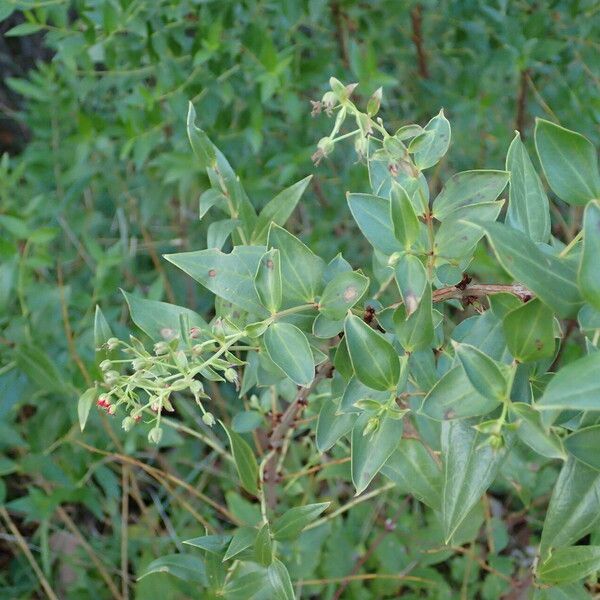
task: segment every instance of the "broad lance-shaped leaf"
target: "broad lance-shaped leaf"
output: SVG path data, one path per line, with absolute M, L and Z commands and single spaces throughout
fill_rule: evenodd
M 426 289 L 428 281 L 427 272 L 422 262 L 417 256 L 410 254 L 403 254 L 395 265 L 395 277 L 406 312 L 409 317 L 417 308 Z
M 78 405 L 77 409 L 79 422 L 81 431 L 83 431 L 89 415 L 92 406 L 97 395 L 97 391 L 96 388 L 88 388 L 80 397 L 78 401 Z
M 459 527 L 474 506 L 492 483 L 506 454 L 506 449 L 497 450 L 485 443 L 485 436 L 474 429 L 468 421 L 455 420 L 443 422 L 441 439 L 443 466 L 442 512 L 445 540 L 448 544 Z
M 191 102 L 189 102 L 187 120 L 187 131 L 190 143 L 195 154 L 200 163 L 200 167 L 204 169 L 212 167 L 216 164 L 216 157 L 215 148 L 205 132 L 195 126 L 196 112 Z
M 559 198 L 570 204 L 584 204 L 592 199 L 600 197 L 600 175 L 596 150 L 589 140 L 583 136 L 546 120 L 537 118 L 535 132 L 535 143 L 538 155 L 546 178 L 551 188 Z
M 577 459 L 600 472 L 600 425 L 594 425 L 576 431 L 564 439 L 565 449 Z
M 319 301 L 319 311 L 326 317 L 334 320 L 343 319 L 349 309 L 353 307 L 367 291 L 369 284 L 369 279 L 360 273 L 352 271 L 338 274 L 327 284 Z
M 507 154 L 506 163 L 506 170 L 510 172 L 509 201 L 506 223 L 515 229 L 522 231 L 535 242 L 547 242 L 550 232 L 550 216 L 548 200 L 543 185 L 521 140 L 519 132 L 516 132 Z
M 443 375 L 425 397 L 419 411 L 438 421 L 472 417 L 485 415 L 496 409 L 500 404 L 500 400 L 482 395 L 476 391 L 470 382 L 462 366 L 456 366 Z
M 566 318 L 575 316 L 583 302 L 578 287 L 575 282 L 576 276 L 575 269 L 571 262 L 557 258 L 539 249 L 524 233 L 511 228 L 501 223 L 478 223 L 484 230 L 501 265 L 516 281 L 524 285 L 534 292 L 542 301 L 553 309 L 562 317 Z
M 266 242 L 268 231 L 272 222 L 282 227 L 291 215 L 311 180 L 313 175 L 310 175 L 285 189 L 278 194 L 268 203 L 264 207 L 258 216 L 255 228 L 252 237 L 252 243 L 261 244 Z
M 258 475 L 259 473 L 257 461 L 251 448 L 242 436 L 229 429 L 223 423 L 222 425 L 229 439 L 233 457 L 242 485 L 246 491 L 254 495 L 258 495 Z
M 261 302 L 272 315 L 280 308 L 282 301 L 282 283 L 280 255 L 279 250 L 271 249 L 264 254 L 259 263 L 254 282 L 256 290 Z
M 507 313 L 503 320 L 503 327 L 508 347 L 513 357 L 520 362 L 530 362 L 553 356 L 555 348 L 553 320 L 553 311 L 538 299 L 534 299 L 521 305 Z
M 392 481 L 399 487 L 401 492 L 412 494 L 418 500 L 437 511 L 441 509 L 441 498 L 442 476 L 440 467 L 420 440 L 410 439 L 402 439 L 396 450 L 392 454 L 381 469 L 381 473 Z
M 94 342 L 97 353 L 101 350 L 101 348 L 113 335 L 111 328 L 99 306 L 96 305 L 94 321 Z
M 398 355 L 390 343 L 379 333 L 374 330 L 357 316 L 349 315 L 346 319 L 344 329 L 346 342 L 356 377 L 364 384 L 376 390 L 395 390 L 400 374 L 400 365 Z
M 230 543 L 224 556 L 223 561 L 224 562 L 237 556 L 245 550 L 253 546 L 258 533 L 257 529 L 253 527 L 241 527 L 237 529 L 233 535 Z
M 267 579 L 271 588 L 271 592 L 268 597 L 274 600 L 295 600 L 295 595 L 290 576 L 286 567 L 280 560 L 275 559 L 267 570 Z
M 190 309 L 172 304 L 159 301 L 145 299 L 121 290 L 128 305 L 131 318 L 136 325 L 153 340 L 159 340 L 172 337 L 180 333 L 181 322 L 182 316 L 190 327 L 196 327 L 202 329 L 207 329 L 208 325 L 200 315 Z
M 550 458 L 566 459 L 566 455 L 560 439 L 554 432 L 550 431 L 543 425 L 540 413 L 534 409 L 531 405 L 519 402 L 510 402 L 510 415 L 516 420 L 517 426 L 516 433 L 520 440 L 541 455 Z
M 443 189 L 435 199 L 433 205 L 433 216 L 441 221 L 448 217 L 456 209 L 467 206 L 495 201 L 505 187 L 509 179 L 509 174 L 505 171 L 483 170 L 472 170 L 458 173 L 452 176 L 444 185 Z
M 407 251 L 412 245 L 419 237 L 421 226 L 411 200 L 403 187 L 395 181 L 392 181 L 392 186 L 390 198 L 390 212 L 391 220 L 395 237 Z
M 367 194 L 348 194 L 347 199 L 350 210 L 359 228 L 364 236 L 373 247 L 386 255 L 390 255 L 397 251 L 403 250 L 395 235 L 390 214 L 390 200 Z
M 407 317 L 405 305 L 401 305 L 394 311 L 393 318 L 394 327 L 399 340 L 404 349 L 410 353 L 430 347 L 434 334 L 431 286 L 427 284 L 422 297 L 415 311 Z
M 338 414 L 338 404 L 333 400 L 326 399 L 323 404 L 319 413 L 316 430 L 316 444 L 319 452 L 324 453 L 334 446 L 337 441 L 351 430 L 357 418 L 357 414 L 347 413 Z
M 483 396 L 500 402 L 506 399 L 508 392 L 508 383 L 506 375 L 497 363 L 477 348 L 469 344 L 453 342 L 454 349 L 461 365 L 464 370 L 467 377 L 474 389 Z
M 581 257 L 578 275 L 578 281 L 581 292 L 586 301 L 597 310 L 600 310 L 600 202 L 596 201 L 592 201 L 587 206 L 585 210 L 583 224 L 583 249 Z
M 185 581 L 190 581 L 202 584 L 204 586 L 208 585 L 208 581 L 205 563 L 201 557 L 188 554 L 168 554 L 160 557 L 149 564 L 138 577 L 139 580 L 153 573 L 167 573 Z
M 285 540 L 292 540 L 298 537 L 302 530 L 319 516 L 324 511 L 328 508 L 330 502 L 312 504 L 291 508 L 280 517 L 273 523 L 273 538 L 278 541 Z
M 184 544 L 199 548 L 213 554 L 220 555 L 225 549 L 232 539 L 232 535 L 206 535 L 186 540 L 183 541 Z
M 542 532 L 540 552 L 543 558 L 550 548 L 569 546 L 582 538 L 596 527 L 600 519 L 600 472 L 582 463 L 573 457 L 569 457 L 565 463 L 554 486 L 547 512 Z
M 571 409 L 576 410 L 587 410 L 600 411 L 600 352 L 595 352 L 568 364 L 556 373 L 546 388 L 543 395 L 536 405 L 537 410 Z
M 591 546 L 574 546 L 567 548 L 561 548 L 554 551 L 551 556 L 540 565 L 538 569 L 538 576 L 542 582 L 557 584 L 573 582 L 583 579 L 592 573 L 600 569 L 600 546 Z
M 268 567 L 273 561 L 273 547 L 269 525 L 268 523 L 265 523 L 259 530 L 254 543 L 254 556 L 257 562 L 264 567 Z
M 313 356 L 307 339 L 303 332 L 291 323 L 275 322 L 270 325 L 264 336 L 265 347 L 270 358 L 285 374 L 291 381 L 300 386 L 308 387 L 314 379 L 314 365 Z
M 362 413 L 353 427 L 351 441 L 351 464 L 352 478 L 357 494 L 362 493 L 381 469 L 398 445 L 402 437 L 404 421 L 386 416 L 381 419 L 378 427 L 374 432 L 363 435 L 364 431 L 370 418 L 369 413 Z
M 469 221 L 484 222 L 492 222 L 496 220 L 503 205 L 503 201 L 494 201 L 464 206 L 452 211 L 443 221 L 435 234 L 434 249 L 435 256 L 445 260 L 456 259 L 463 260 L 475 250 L 477 244 L 484 234 L 483 229 Z
M 215 249 L 211 249 L 200 251 L 165 255 L 166 259 L 181 269 L 217 296 L 249 312 L 259 316 L 266 316 L 268 313 L 262 305 L 254 285 L 254 281 L 259 262 L 265 251 L 265 246 L 237 246 L 229 255 Z
M 271 224 L 268 235 L 267 247 L 278 249 L 280 253 L 283 290 L 284 307 L 292 306 L 302 302 L 313 302 L 322 288 L 322 280 L 325 267 L 324 261 L 313 253 L 310 249 L 297 238 L 276 224 Z
M 451 129 L 450 124 L 446 118 L 442 109 L 438 114 L 428 122 L 424 129 L 422 136 L 424 136 L 422 143 L 419 143 L 418 148 L 414 153 L 414 160 L 417 167 L 422 170 L 430 167 L 436 164 L 446 153 L 450 144 L 451 134 Z

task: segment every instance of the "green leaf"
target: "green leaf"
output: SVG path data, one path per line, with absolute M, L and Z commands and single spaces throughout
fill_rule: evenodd
M 485 170 L 463 171 L 454 175 L 445 183 L 443 189 L 435 199 L 433 205 L 433 216 L 442 222 L 458 208 L 495 201 L 507 184 L 509 179 L 509 173 L 505 171 Z
M 600 202 L 592 201 L 586 207 L 583 222 L 583 250 L 581 254 L 580 264 L 578 274 L 578 282 L 582 295 L 587 302 L 597 310 L 600 310 Z
M 515 132 L 515 136 L 508 150 L 506 161 L 506 170 L 510 172 L 509 204 L 506 219 L 506 223 L 513 228 L 522 231 L 535 242 L 547 242 L 550 232 L 550 216 L 548 199 L 542 183 L 520 138 L 519 132 Z
M 142 574 L 138 577 L 138 581 L 147 576 L 154 573 L 167 573 L 185 581 L 197 582 L 205 586 L 207 585 L 206 570 L 204 560 L 197 556 L 182 554 L 170 554 L 161 557 L 151 562 L 144 570 Z
M 451 132 L 450 124 L 446 118 L 442 109 L 438 114 L 428 122 L 424 129 L 425 138 L 414 154 L 414 161 L 417 167 L 422 170 L 430 167 L 436 164 L 446 153 L 450 144 Z
M 323 453 L 332 448 L 339 439 L 351 430 L 357 418 L 357 414 L 345 413 L 338 414 L 338 405 L 335 401 L 326 399 L 323 404 L 319 413 L 316 430 L 316 443 L 318 451 Z
M 542 563 L 538 570 L 538 575 L 541 581 L 556 584 L 573 582 L 584 578 L 596 571 L 600 569 L 600 546 L 573 546 L 566 548 L 560 548 L 554 551 L 550 557 Z
M 551 188 L 558 197 L 570 204 L 583 204 L 592 199 L 600 197 L 600 174 L 598 170 L 597 154 L 595 148 L 588 139 L 581 135 L 545 120 L 537 118 L 535 129 L 535 143 L 538 155 L 546 178 Z
M 264 567 L 268 567 L 273 561 L 273 547 L 269 525 L 268 523 L 265 523 L 259 530 L 254 543 L 254 555 L 257 562 Z
M 96 388 L 89 388 L 79 397 L 77 409 L 79 422 L 81 431 L 83 431 L 89 415 L 92 406 L 96 398 L 97 394 Z
M 576 275 L 574 266 L 569 262 L 555 257 L 541 250 L 523 233 L 500 223 L 481 224 L 502 267 L 518 282 L 525 285 L 537 295 L 542 301 L 554 310 L 562 317 L 566 318 L 576 315 L 583 302 L 578 288 L 575 282 Z
M 390 215 L 395 237 L 407 251 L 418 238 L 421 230 L 421 225 L 412 203 L 405 189 L 395 181 L 392 181 L 392 186 L 390 198 Z
M 405 309 L 407 316 L 409 316 L 416 311 L 423 296 L 427 288 L 428 278 L 426 269 L 422 262 L 417 256 L 410 254 L 403 254 L 395 265 L 395 277 Z
M 54 392 L 64 392 L 67 386 L 66 382 L 62 378 L 57 366 L 46 353 L 36 346 L 32 344 L 22 344 L 16 348 L 15 354 L 17 365 L 22 372 L 45 393 Z
M 96 305 L 94 320 L 94 342 L 97 352 L 113 335 L 111 328 L 98 305 Z
M 515 418 L 518 425 L 516 432 L 521 441 L 531 448 L 540 455 L 550 458 L 556 458 L 564 460 L 566 456 L 563 446 L 559 437 L 554 433 L 549 431 L 544 426 L 541 419 L 540 413 L 527 404 L 523 403 L 512 402 L 510 405 L 510 413 Z
M 191 546 L 205 550 L 212 554 L 220 555 L 230 542 L 232 536 L 228 535 L 205 535 L 203 536 L 183 541 L 183 543 Z
M 251 448 L 242 436 L 229 429 L 223 423 L 222 425 L 228 437 L 237 471 L 243 488 L 250 493 L 256 496 L 258 493 L 258 479 L 259 471 L 257 461 Z
M 600 425 L 594 425 L 576 431 L 564 439 L 565 448 L 574 457 L 592 468 L 600 471 Z
M 537 410 L 569 409 L 578 410 L 591 410 L 600 411 L 600 362 L 600 352 L 595 352 L 570 363 L 560 369 L 552 379 L 546 388 L 543 395 L 536 405 Z
M 278 249 L 271 249 L 264 254 L 259 263 L 254 282 L 256 290 L 261 302 L 272 315 L 277 312 L 281 306 L 282 300 L 282 283 L 280 253 Z
M 265 252 L 264 246 L 237 246 L 229 255 L 215 249 L 211 249 L 200 251 L 165 255 L 166 259 L 185 272 L 217 296 L 251 313 L 261 316 L 268 314 L 262 306 L 254 285 L 254 281 L 260 260 Z
M 221 250 L 227 239 L 240 223 L 240 221 L 236 219 L 226 219 L 210 223 L 207 230 L 207 248 L 212 248 Z
M 364 431 L 371 416 L 365 413 L 360 415 L 353 428 L 351 440 L 351 465 L 352 479 L 357 495 L 364 491 L 386 462 L 401 440 L 403 429 L 403 421 L 391 418 L 386 416 L 382 417 L 378 428 L 372 433 L 364 435 Z
M 441 493 L 442 483 L 440 466 L 436 462 L 431 454 L 420 440 L 410 439 L 402 439 L 396 450 L 392 454 L 381 469 L 381 473 L 395 483 L 401 491 L 412 495 L 418 500 L 437 511 L 441 510 Z
M 17 37 L 30 35 L 38 32 L 44 29 L 45 26 L 43 24 L 27 22 L 25 23 L 21 23 L 12 28 L 3 34 L 7 37 Z
M 239 527 L 233 535 L 230 543 L 223 559 L 224 562 L 238 556 L 239 554 L 253 545 L 258 533 L 257 529 L 253 527 Z
M 393 315 L 394 327 L 399 340 L 404 349 L 408 352 L 412 352 L 428 348 L 432 344 L 434 333 L 432 304 L 431 287 L 428 283 L 416 310 L 408 316 L 406 314 L 406 308 L 403 304 L 397 308 Z
M 543 558 L 550 548 L 554 548 L 568 546 L 578 541 L 595 528 L 600 519 L 600 512 L 598 508 L 600 501 L 600 472 L 587 466 L 573 457 L 568 457 L 553 488 L 552 495 L 547 511 L 542 533 L 540 551 Z
M 264 336 L 265 347 L 270 358 L 285 374 L 291 381 L 300 386 L 308 387 L 314 379 L 314 365 L 313 356 L 307 339 L 303 332 L 292 324 L 281 322 L 275 322 L 269 326 Z
M 265 588 L 265 573 L 263 569 L 255 571 L 251 571 L 240 576 L 235 576 L 228 580 L 223 588 L 223 594 L 226 600 L 247 600 L 256 596 L 254 595 Z
M 376 390 L 395 390 L 400 374 L 400 365 L 398 355 L 392 346 L 382 335 L 375 331 L 361 319 L 353 315 L 349 315 L 346 319 L 344 328 L 346 343 L 356 377 L 364 384 Z
M 492 483 L 506 454 L 505 450 L 494 450 L 489 444 L 484 444 L 485 436 L 478 432 L 467 422 L 459 420 L 443 422 L 441 439 L 443 466 L 442 516 L 446 544 L 450 542 L 453 536 L 475 505 Z
M 469 221 L 482 222 L 492 222 L 496 220 L 503 205 L 503 201 L 488 202 L 461 207 L 451 212 L 443 221 L 435 234 L 434 247 L 435 256 L 446 260 L 463 259 L 472 253 L 484 233 L 480 226 Z
M 280 251 L 284 301 L 293 305 L 298 302 L 314 302 L 316 297 L 322 288 L 322 281 L 325 264 L 323 260 L 315 255 L 310 249 L 294 236 L 277 225 L 272 224 L 269 230 L 267 244 L 268 248 L 274 248 Z
M 508 312 L 503 319 L 503 326 L 507 344 L 512 356 L 520 362 L 531 362 L 545 358 L 554 356 L 555 347 L 553 321 L 554 317 L 552 310 L 536 298 Z
M 317 518 L 321 513 L 329 507 L 330 502 L 318 503 L 292 508 L 286 512 L 273 523 L 273 538 L 278 541 L 289 540 L 297 538 L 304 528 Z
M 312 174 L 303 179 L 282 191 L 278 194 L 268 203 L 263 208 L 258 217 L 252 237 L 252 242 L 259 244 L 265 243 L 270 225 L 274 223 L 278 225 L 283 226 L 289 218 L 306 189 L 312 178 Z
M 189 141 L 202 169 L 216 166 L 216 155 L 214 147 L 212 143 L 204 131 L 195 126 L 196 113 L 191 101 L 188 106 L 187 125 L 187 130 Z
M 227 199 L 225 195 L 217 189 L 210 188 L 203 192 L 199 200 L 199 220 L 203 220 L 202 219 L 211 207 L 219 203 L 224 209 L 227 203 Z
M 496 362 L 477 348 L 469 344 L 453 342 L 456 355 L 465 372 L 466 376 L 473 387 L 479 394 L 487 398 L 501 402 L 506 399 L 508 392 L 508 382 L 504 373 Z
M 333 320 L 343 319 L 349 309 L 353 307 L 367 291 L 369 284 L 369 279 L 360 273 L 352 271 L 338 274 L 326 285 L 319 303 L 319 311 L 326 317 Z
M 153 340 L 160 340 L 173 336 L 164 334 L 170 332 L 174 335 L 179 333 L 181 328 L 181 317 L 185 318 L 191 327 L 197 327 L 205 330 L 209 327 L 202 317 L 190 309 L 172 304 L 142 298 L 121 290 L 129 307 L 131 318 L 136 325 Z
M 291 580 L 286 567 L 280 560 L 275 559 L 269 567 L 267 571 L 267 578 L 270 585 L 272 594 L 268 596 L 274 600 L 294 600 L 295 596 Z
M 384 254 L 390 255 L 403 248 L 396 238 L 392 224 L 390 200 L 369 194 L 347 194 L 348 205 L 355 221 L 366 239 L 374 248 Z
M 470 382 L 462 366 L 456 366 L 443 375 L 425 397 L 419 411 L 438 421 L 472 417 L 485 415 L 496 409 L 500 404 L 500 400 L 482 395 L 476 391 Z

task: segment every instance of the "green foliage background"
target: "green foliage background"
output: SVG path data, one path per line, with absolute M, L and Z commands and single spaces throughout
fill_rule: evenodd
M 557 120 L 599 144 L 598 6 L 592 1 L 520 2 L 453 1 L 425 2 L 291 1 L 93 0 L 23 2 L 0 0 L 0 16 L 16 24 L 5 39 L 40 34 L 52 56 L 26 73 L 5 80 L 19 102 L 3 110 L 30 133 L 23 152 L 3 155 L 0 169 L 0 499 L 11 510 L 52 585 L 70 598 L 113 597 L 102 573 L 117 581 L 125 543 L 132 578 L 153 559 L 181 547 L 180 539 L 202 534 L 194 514 L 204 512 L 202 500 L 173 487 L 173 476 L 210 495 L 225 493 L 226 506 L 244 522 L 257 517 L 225 473 L 211 472 L 215 457 L 193 436 L 172 429 L 159 453 L 149 448 L 143 433 L 123 434 L 115 424 L 96 415 L 84 436 L 77 430 L 76 397 L 97 375 L 93 351 L 94 306 L 99 303 L 115 331 L 127 333 L 127 317 L 118 287 L 158 300 L 169 300 L 203 312 L 211 298 L 160 259 L 161 254 L 202 248 L 208 223 L 198 220 L 198 197 L 209 185 L 189 150 L 184 117 L 191 99 L 200 124 L 233 164 L 256 208 L 264 205 L 277 191 L 314 171 L 310 157 L 329 124 L 326 118 L 310 119 L 310 100 L 322 97 L 330 73 L 345 82 L 361 81 L 356 95 L 365 99 L 383 85 L 386 122 L 393 126 L 426 121 L 443 106 L 453 126 L 453 151 L 433 174 L 439 183 L 450 173 L 469 168 L 502 168 L 514 128 L 519 128 L 528 144 L 535 115 Z M 400 497 L 359 505 L 329 531 L 315 530 L 295 550 L 293 580 L 341 577 L 352 571 L 357 554 L 383 528 L 378 519 L 391 514 L 397 528 L 368 560 L 368 571 L 398 570 L 411 563 L 410 542 L 428 537 L 413 509 L 407 510 Z M 322 162 L 290 226 L 327 261 L 341 250 L 350 261 L 361 258 L 365 249 L 345 205 L 345 191 L 366 188 L 366 176 L 350 148 Z M 492 555 L 490 573 L 467 556 L 436 553 L 419 567 L 440 582 L 439 598 L 464 585 L 469 597 L 498 598 L 507 585 L 497 572 L 510 571 L 514 555 Z M 25 559 L 5 540 L 0 540 L 3 551 L 0 585 L 6 597 L 29 598 L 42 592 Z M 153 574 L 135 586 L 136 597 L 187 597 L 185 584 Z M 549 468 L 520 481 L 524 496 L 542 497 L 551 490 L 557 470 Z M 346 589 L 347 598 L 380 598 L 395 591 L 393 582 L 377 582 L 368 589 L 353 584 Z M 497 553 L 510 542 L 504 525 L 492 515 L 488 523 Z M 502 271 L 482 255 L 475 264 L 481 275 L 501 279 Z M 137 488 L 127 509 L 130 519 L 123 522 L 122 486 Z M 573 211 L 558 202 L 554 219 L 571 223 Z M 194 430 L 199 421 L 192 407 L 178 418 Z M 161 469 L 158 478 L 139 467 L 138 460 Z M 291 484 L 290 496 L 315 493 L 317 480 L 309 492 Z M 92 564 L 81 539 L 87 540 L 99 564 Z M 579 352 L 575 345 L 565 348 L 566 361 Z M 240 402 L 224 389 L 222 402 Z M 301 467 L 304 449 L 292 455 Z M 449 561 L 437 571 L 429 566 Z M 323 477 L 336 477 L 335 467 Z

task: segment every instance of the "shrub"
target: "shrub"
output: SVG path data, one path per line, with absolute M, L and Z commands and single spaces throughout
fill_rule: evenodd
M 442 110 L 424 126 L 410 123 L 391 133 L 378 115 L 382 91 L 375 91 L 362 112 L 351 98 L 355 87 L 331 78 L 331 89 L 313 108 L 332 115 L 332 131 L 319 141 L 313 159 L 318 162 L 352 139 L 359 159 L 367 165 L 371 191 L 346 194 L 349 210 L 372 249 L 372 261 L 355 270 L 340 254 L 323 259 L 283 227 L 307 187 L 308 177 L 282 191 L 257 213 L 225 157 L 196 125 L 191 104 L 186 127 L 198 165 L 207 172 L 212 187 L 201 197 L 201 212 L 216 208 L 228 213 L 227 223 L 212 231 L 207 250 L 170 254 L 164 257 L 215 295 L 214 316 L 209 323 L 190 309 L 125 294 L 134 324 L 155 342 L 151 351 L 137 336 L 125 341 L 115 338 L 98 308 L 95 337 L 104 378 L 79 399 L 79 416 L 82 429 L 93 404 L 122 419 L 123 429 L 144 428 L 150 442 L 165 445 L 162 428 L 178 425 L 167 415 L 194 398 L 202 417 L 197 434 L 218 458 L 218 469 L 236 478 L 239 491 L 234 502 L 229 484 L 217 483 L 206 500 L 213 508 L 202 535 L 184 542 L 195 550 L 166 555 L 148 565 L 143 575 L 166 571 L 213 596 L 294 598 L 296 594 L 340 597 L 348 586 L 371 578 L 374 597 L 426 589 L 427 597 L 447 597 L 457 584 L 478 586 L 484 598 L 498 597 L 513 587 L 533 588 L 536 598 L 585 595 L 582 581 L 600 568 L 597 528 L 600 368 L 600 266 L 597 260 L 600 219 L 600 177 L 595 149 L 585 137 L 540 118 L 535 127 L 536 152 L 552 192 L 566 204 L 584 209 L 581 230 L 550 231 L 550 201 L 518 132 L 509 146 L 505 170 L 464 171 L 449 177 L 434 198 L 424 174 L 436 166 L 448 150 L 452 129 Z M 348 513 L 366 503 L 385 519 L 360 560 L 342 554 L 346 528 L 356 527 Z M 238 393 L 225 399 L 213 382 L 228 382 Z M 523 518 L 526 543 L 507 537 Z M 487 573 L 483 582 L 472 582 L 470 561 Z M 360 573 L 371 557 L 379 564 L 377 573 Z M 564 351 L 568 336 L 581 341 L 567 356 Z M 533 517 L 550 498 L 542 526 Z M 450 560 L 450 574 L 435 566 Z M 508 203 L 498 199 L 508 184 Z

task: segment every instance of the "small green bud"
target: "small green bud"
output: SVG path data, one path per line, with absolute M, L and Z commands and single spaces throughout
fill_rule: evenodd
M 148 366 L 148 361 L 145 359 L 141 358 L 137 358 L 132 361 L 131 366 L 134 371 L 138 371 L 142 370 Z
M 216 420 L 212 413 L 208 412 L 207 412 L 203 414 L 202 419 L 203 423 L 210 427 L 214 426 L 216 422 Z
M 225 379 L 229 382 L 236 382 L 238 377 L 237 376 L 237 372 L 232 367 L 225 369 L 224 374 Z
M 109 350 L 113 350 L 117 348 L 119 344 L 119 342 L 118 338 L 112 337 L 107 340 L 106 345 L 108 349 Z
M 363 430 L 363 436 L 366 436 L 373 432 L 375 432 L 379 427 L 380 423 L 380 419 L 377 417 L 371 417 L 367 422 L 366 426 Z
M 108 385 L 112 385 L 117 382 L 120 376 L 119 372 L 115 370 L 111 370 L 104 373 L 104 380 Z
M 110 370 L 112 366 L 112 362 L 109 360 L 103 360 L 100 364 L 99 366 L 102 371 L 104 372 Z
M 148 435 L 148 441 L 151 443 L 155 444 L 159 444 L 162 438 L 163 433 L 162 429 L 158 427 L 153 427 L 150 431 Z
M 184 351 L 180 350 L 175 353 L 174 358 L 175 363 L 179 369 L 184 370 L 188 367 L 188 361 Z
M 192 380 L 189 385 L 189 388 L 192 393 L 197 396 L 201 394 L 205 391 L 201 382 L 197 380 Z
M 129 432 L 135 424 L 135 419 L 130 416 L 128 416 L 123 419 L 122 424 L 122 428 L 127 432 Z
M 163 341 L 155 343 L 154 346 L 154 353 L 158 356 L 168 353 L 169 349 L 169 347 L 167 343 Z
M 380 86 L 373 94 L 370 98 L 367 104 L 367 111 L 368 115 L 372 117 L 376 115 L 379 111 L 381 105 L 382 95 L 382 89 Z
M 494 449 L 498 450 L 504 447 L 504 440 L 502 436 L 500 435 L 492 435 L 489 439 L 489 445 Z

